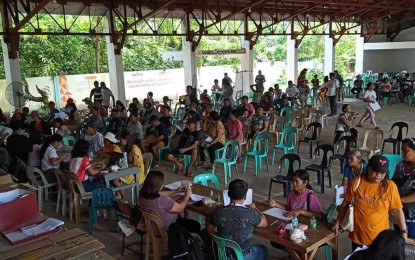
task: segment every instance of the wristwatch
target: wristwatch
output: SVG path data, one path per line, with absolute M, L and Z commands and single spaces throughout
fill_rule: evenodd
M 404 229 L 406 230 L 402 230 L 399 232 L 403 234 L 408 233 L 408 229 Z

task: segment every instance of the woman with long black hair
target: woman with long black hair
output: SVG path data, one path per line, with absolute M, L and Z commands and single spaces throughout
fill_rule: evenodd
M 63 159 L 62 155 L 58 156 L 57 151 L 62 145 L 63 137 L 58 134 L 54 134 L 46 138 L 45 142 L 44 142 L 40 151 L 41 165 L 41 169 L 44 173 L 45 177 L 49 183 L 56 183 L 56 179 L 54 171 L 60 168 L 60 164 Z

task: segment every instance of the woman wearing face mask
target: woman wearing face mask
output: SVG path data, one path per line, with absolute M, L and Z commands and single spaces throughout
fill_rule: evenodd
M 318 218 L 321 218 L 323 211 L 319 200 L 313 191 L 309 183 L 309 173 L 305 170 L 301 169 L 294 172 L 292 181 L 293 187 L 288 196 L 287 203 L 284 205 L 277 202 L 273 200 L 269 200 L 269 206 L 282 209 L 289 211 L 287 217 L 293 216 L 294 214 L 298 216 L 302 215 L 310 218 L 314 216 Z
M 386 176 L 388 173 L 389 162 L 386 157 L 379 155 L 375 155 L 370 158 L 368 165 L 368 174 L 354 179 L 348 186 L 345 194 L 343 203 L 338 208 L 338 216 L 332 228 L 336 233 L 341 232 L 340 223 L 346 215 L 346 211 L 354 197 L 354 231 L 349 233 L 349 237 L 352 241 L 352 248 L 353 252 L 357 247 L 369 246 L 380 232 L 390 227 L 389 220 L 389 212 L 393 215 L 397 222 L 399 227 L 402 231 L 402 235 L 406 242 L 414 243 L 414 240 L 408 239 L 404 213 L 403 213 L 401 200 L 395 183 L 387 179 Z
M 401 153 L 402 151 L 403 161 L 399 162 L 397 166 L 392 180 L 396 183 L 403 206 L 404 213 L 407 220 L 415 220 L 415 140 L 412 138 L 407 138 L 402 141 Z
M 56 178 L 53 170 L 58 170 L 63 159 L 63 156 L 58 156 L 57 151 L 62 145 L 63 138 L 60 134 L 55 134 L 48 137 L 43 144 L 40 153 L 40 158 L 42 158 L 41 163 L 41 169 L 44 173 L 45 177 L 49 183 L 57 183 Z

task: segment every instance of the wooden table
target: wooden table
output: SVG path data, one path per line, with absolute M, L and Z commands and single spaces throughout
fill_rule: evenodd
M 112 189 L 114 192 L 125 189 L 132 188 L 133 190 L 132 195 L 131 193 L 132 198 L 131 202 L 135 204 L 137 200 L 138 194 L 139 183 L 138 182 L 139 176 L 138 176 L 140 171 L 139 167 L 128 167 L 130 168 L 122 169 L 118 170 L 117 172 L 104 174 L 104 177 L 106 184 L 107 187 Z M 129 184 L 122 185 L 121 187 L 111 187 L 110 182 L 111 181 L 115 179 L 118 179 L 122 177 L 128 176 L 129 175 L 133 175 L 135 179 L 133 183 Z
M 332 248 L 332 259 L 337 260 L 338 258 L 338 236 L 330 230 L 330 225 L 322 221 L 318 221 L 317 228 L 315 229 L 308 229 L 304 232 L 307 238 L 303 242 L 298 244 L 294 243 L 287 237 L 279 237 L 278 234 L 277 225 L 269 226 L 262 228 L 256 228 L 254 234 L 258 236 L 274 242 L 285 247 L 292 257 L 294 259 L 301 259 L 303 260 L 314 259 L 316 253 L 318 248 L 326 244 Z M 223 192 L 214 188 L 203 186 L 199 184 L 193 184 L 192 190 L 194 194 L 205 196 L 209 196 L 212 190 L 215 195 L 220 194 L 222 203 L 223 201 Z M 203 203 L 199 202 L 193 204 L 187 205 L 186 209 L 202 215 L 207 216 L 211 214 L 215 207 L 206 207 Z M 261 203 L 255 203 L 259 210 L 263 211 L 269 208 L 267 204 Z M 309 219 L 300 215 L 299 220 L 300 223 L 309 225 Z M 273 223 L 277 218 L 267 215 L 265 215 L 269 224 Z

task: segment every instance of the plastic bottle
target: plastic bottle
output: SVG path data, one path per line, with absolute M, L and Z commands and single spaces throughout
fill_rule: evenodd
M 219 194 L 217 194 L 216 197 L 216 203 L 219 203 L 217 204 L 221 203 L 221 198 Z
M 317 226 L 317 222 L 315 216 L 312 216 L 311 220 L 310 221 L 310 227 L 312 228 L 316 228 Z
M 293 215 L 292 224 L 292 228 L 294 229 L 298 227 L 299 223 L 298 222 L 297 215 L 295 214 Z
M 214 202 L 215 201 L 215 197 L 213 193 L 213 191 L 211 191 L 210 196 L 210 200 L 211 198 Z

